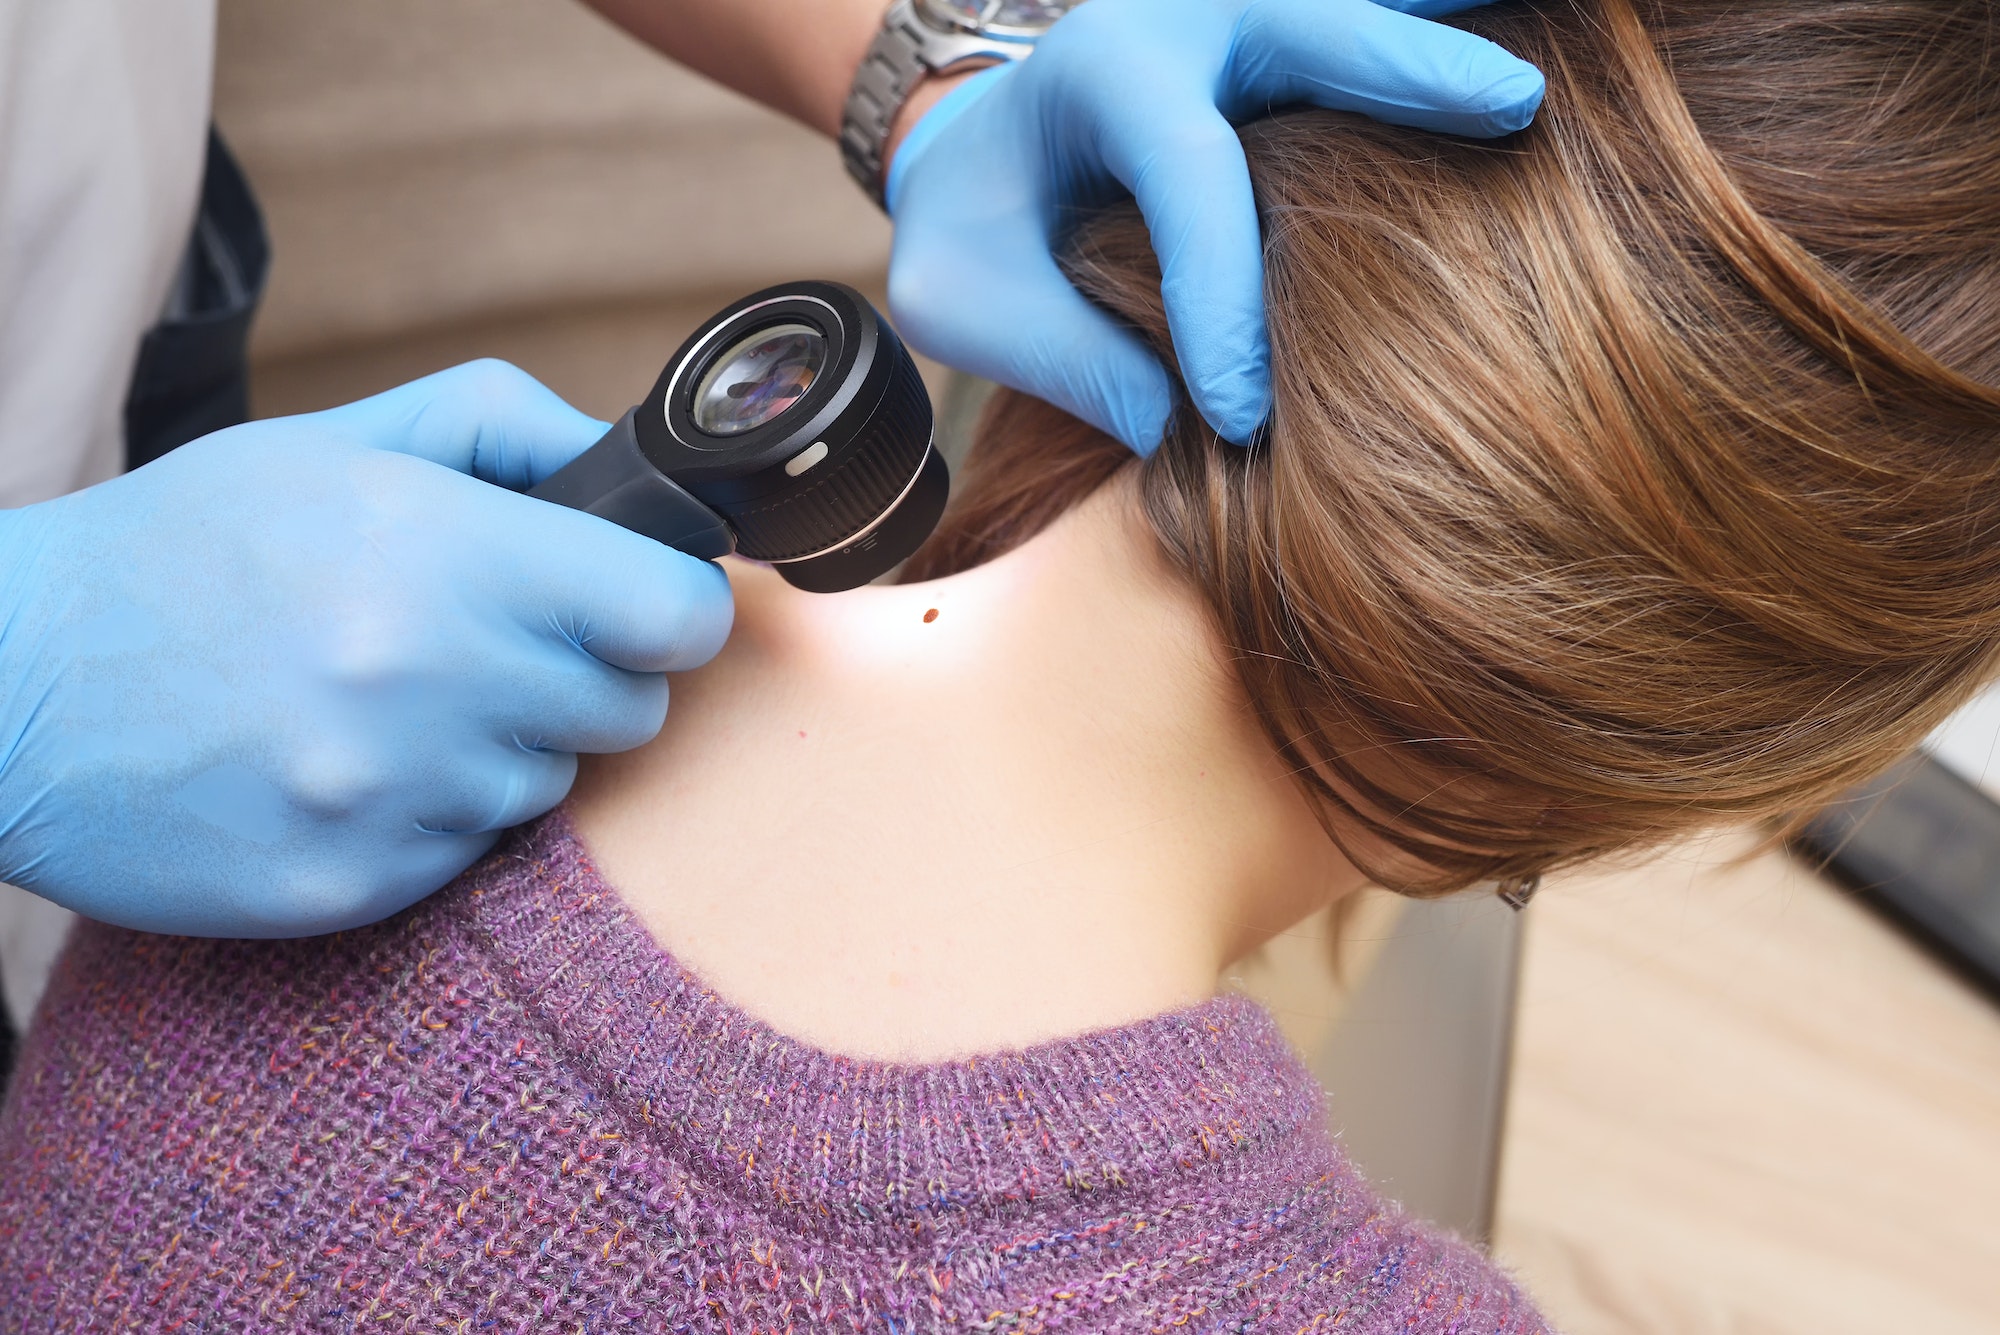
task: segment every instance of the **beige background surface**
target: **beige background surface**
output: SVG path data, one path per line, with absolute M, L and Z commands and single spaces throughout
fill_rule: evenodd
M 2000 1331 L 2000 1008 L 1950 976 L 1850 898 L 1779 852 L 1732 866 L 1743 844 L 1725 840 L 1633 868 L 1552 883 L 1531 910 L 1515 1074 L 1503 1165 L 1498 1248 L 1570 1332 L 1985 1333 Z
M 215 117 L 258 185 L 279 257 L 255 338 L 261 411 L 316 407 L 475 355 L 505 355 L 530 367 L 584 407 L 613 416 L 642 396 L 681 337 L 710 311 L 760 284 L 799 276 L 879 283 L 888 250 L 888 223 L 849 183 L 831 148 L 805 129 L 664 62 L 579 5 L 562 0 L 343 0 L 338 4 L 224 0 L 219 40 Z
M 1775 854 L 1731 867 L 1729 843 L 1549 886 L 1530 913 L 1522 1015 L 1502 1177 L 1498 1249 L 1570 1332 L 2000 1332 L 2000 1011 L 1944 974 L 1839 893 Z M 888 227 L 846 182 L 830 148 L 804 131 L 663 64 L 565 0 L 345 0 L 336 6 L 225 0 L 216 114 L 265 195 L 278 266 L 257 342 L 256 406 L 266 413 L 325 406 L 476 355 L 509 356 L 600 416 L 613 416 L 643 393 L 672 347 L 709 310 L 765 281 L 811 275 L 879 285 Z M 1323 924 L 1310 924 L 1279 948 L 1258 983 L 1308 1048 L 1335 1021 L 1342 993 L 1324 970 Z M 1349 945 L 1362 968 L 1373 929 L 1364 917 Z

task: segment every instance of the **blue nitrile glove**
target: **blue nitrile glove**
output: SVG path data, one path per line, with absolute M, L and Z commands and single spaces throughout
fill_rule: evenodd
M 975 75 L 920 119 L 892 158 L 885 191 L 896 227 L 889 286 L 892 315 L 912 346 L 943 362 L 1045 398 L 1147 453 L 1158 443 L 1172 405 L 1169 379 L 1141 342 L 1075 293 L 1050 256 L 1062 211 L 1132 193 L 1144 213 L 1162 262 L 1166 308 L 1185 380 L 1200 414 L 1224 437 L 1245 443 L 1267 415 L 1271 395 L 1260 233 L 1246 163 L 1232 126 L 1289 103 L 1360 112 L 1391 122 L 1482 138 L 1512 132 L 1532 120 L 1545 87 L 1539 71 L 1488 41 L 1419 17 L 1474 7 L 1477 0 L 1088 0 L 1054 25 L 1028 59 Z
M 143 929 L 202 935 L 282 936 L 323 932 L 379 920 L 435 890 L 492 845 L 499 831 L 546 811 L 570 789 L 579 752 L 628 749 L 656 734 L 668 703 L 664 671 L 693 667 L 717 651 L 732 621 L 727 582 L 718 569 L 588 515 L 501 489 L 534 484 L 593 442 L 605 429 L 511 366 L 474 362 L 333 411 L 243 425 L 196 441 L 134 473 L 55 501 L 0 514 L 0 877 L 94 918 Z

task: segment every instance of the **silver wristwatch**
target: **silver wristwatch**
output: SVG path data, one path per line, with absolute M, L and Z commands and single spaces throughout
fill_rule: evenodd
M 845 106 L 839 146 L 849 172 L 878 205 L 883 203 L 883 161 L 890 129 L 912 90 L 925 77 L 973 65 L 1017 60 L 1029 53 L 1040 36 L 1057 20 L 1083 0 L 895 0 L 857 72 Z

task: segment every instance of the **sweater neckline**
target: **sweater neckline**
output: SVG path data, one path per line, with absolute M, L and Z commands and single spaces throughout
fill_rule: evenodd
M 564 808 L 513 834 L 466 881 L 472 916 L 511 989 L 608 1111 L 636 1118 L 641 1134 L 666 1140 L 710 1187 L 850 1224 L 922 1228 L 964 1211 L 1011 1211 L 1109 1192 L 1196 1189 L 1202 1181 L 1234 1175 L 1319 1126 L 1323 1094 L 1264 1010 L 1230 994 L 1130 1024 L 983 1056 L 932 1063 L 887 1062 L 835 1054 L 786 1036 L 722 997 L 657 944 L 592 862 Z

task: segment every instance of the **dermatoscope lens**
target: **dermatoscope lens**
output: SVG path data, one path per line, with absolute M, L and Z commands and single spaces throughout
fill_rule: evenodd
M 718 357 L 699 382 L 695 392 L 692 416 L 697 429 L 711 436 L 734 436 L 753 430 L 782 414 L 806 394 L 826 364 L 827 341 L 820 331 L 801 323 L 786 323 L 758 329 L 733 344 Z

